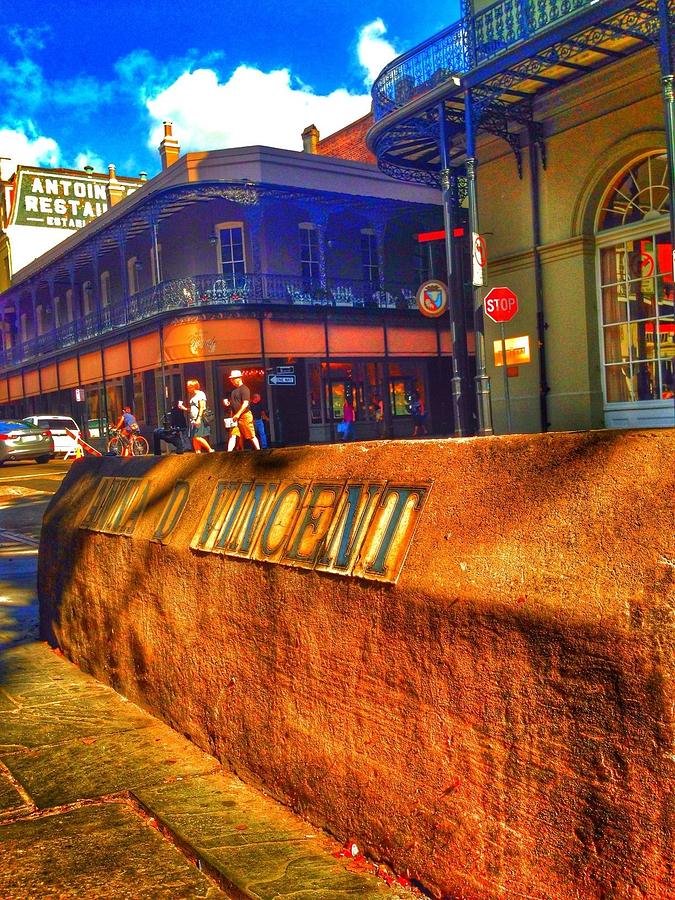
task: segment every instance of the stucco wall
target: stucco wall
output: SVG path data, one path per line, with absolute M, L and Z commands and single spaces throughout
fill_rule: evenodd
M 673 431 L 543 435 L 456 441 L 386 442 L 240 454 L 124 460 L 89 460 L 75 464 L 46 512 L 40 550 L 39 583 L 42 634 L 88 671 L 170 723 L 237 772 L 402 872 L 407 869 L 438 897 L 662 898 L 673 894 L 672 727 L 675 576 L 675 445 Z M 189 549 L 218 481 L 245 482 L 250 479 L 433 483 L 396 586 Z M 148 505 L 130 537 L 80 528 L 102 476 L 151 479 Z M 189 498 L 173 530 L 152 539 L 178 481 L 189 484 Z
M 649 50 L 537 100 L 534 118 L 543 124 L 547 163 L 540 173 L 541 252 L 546 329 L 545 336 L 549 393 L 547 399 L 552 430 L 597 427 L 604 425 L 595 269 L 594 228 L 601 196 L 622 167 L 643 153 L 665 147 L 663 112 L 655 53 Z M 517 291 L 521 311 L 506 327 L 506 336 L 531 335 L 533 362 L 520 368 L 519 378 L 509 380 L 513 410 L 514 430 L 539 431 L 539 377 L 536 352 L 536 306 L 528 139 L 523 139 L 523 178 L 519 180 L 514 155 L 503 141 L 485 137 L 479 146 L 478 190 L 481 231 L 486 234 L 489 258 L 487 287 L 506 285 Z M 493 365 L 492 341 L 499 337 L 499 327 L 486 319 L 487 366 L 492 377 L 496 431 L 505 431 L 502 372 Z

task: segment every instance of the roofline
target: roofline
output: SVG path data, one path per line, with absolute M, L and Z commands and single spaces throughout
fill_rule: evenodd
M 42 271 L 52 266 L 61 258 L 77 250 L 78 246 L 86 244 L 103 231 L 113 227 L 129 213 L 153 204 L 163 196 L 175 191 L 215 187 L 241 189 L 245 179 L 231 181 L 219 180 L 190 181 L 173 184 L 147 191 L 143 188 L 152 186 L 152 181 L 144 182 L 143 187 L 121 199 L 117 204 L 79 230 L 15 273 L 10 286 L 3 294 L 7 294 L 33 279 Z M 273 183 L 250 181 L 252 187 L 262 190 L 304 194 L 309 197 L 318 193 L 330 194 L 336 198 L 353 200 L 356 204 L 359 200 L 372 200 L 382 203 L 387 203 L 394 207 L 405 205 L 432 208 L 440 205 L 440 195 L 437 201 L 379 197 L 367 194 L 352 194 L 318 188 L 297 187 Z M 367 166 L 371 173 L 386 181 L 392 181 L 372 164 L 353 163 L 357 166 Z M 329 160 L 338 159 L 311 154 L 309 159 Z M 337 160 L 351 164 L 351 160 Z

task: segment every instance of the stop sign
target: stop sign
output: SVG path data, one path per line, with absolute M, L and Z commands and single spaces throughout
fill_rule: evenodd
M 496 323 L 502 323 L 510 321 L 518 311 L 518 300 L 516 295 L 510 288 L 504 287 L 495 287 L 490 290 L 484 299 L 485 314 Z

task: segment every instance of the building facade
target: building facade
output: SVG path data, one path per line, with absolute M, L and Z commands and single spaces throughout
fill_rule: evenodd
M 17 417 L 43 412 L 72 414 L 95 438 L 128 402 L 144 427 L 153 428 L 176 399 L 184 399 L 186 378 L 200 380 L 215 411 L 230 388 L 227 375 L 232 368 L 243 369 L 246 383 L 267 400 L 272 441 L 283 445 L 335 440 L 346 397 L 352 397 L 356 408 L 356 438 L 411 435 L 410 399 L 416 395 L 425 403 L 433 431 L 450 434 L 453 427 L 449 385 L 451 349 L 449 322 L 426 319 L 417 308 L 415 292 L 428 273 L 428 261 L 417 240 L 418 234 L 441 227 L 438 192 L 423 186 L 396 184 L 371 165 L 304 153 L 253 147 L 184 155 L 96 220 L 24 268 L 0 297 L 0 320 L 5 338 L 0 371 L 0 413 Z M 215 442 L 223 441 L 221 415 L 216 414 Z
M 120 198 L 131 193 L 145 182 L 144 172 L 136 179 L 116 175 L 115 166 L 111 165 L 107 176 L 94 172 L 90 166 L 85 171 L 19 166 L 8 180 L 0 182 L 0 292 L 10 287 L 13 274 L 101 215 Z
M 507 397 L 514 431 L 674 426 L 675 353 L 673 234 L 673 3 L 650 0 L 645 3 L 583 0 L 463 4 L 461 19 L 388 65 L 373 87 L 374 123 L 367 138 L 381 168 L 398 179 L 435 185 L 444 198 L 446 223 L 466 209 L 470 220 L 470 252 L 474 253 L 472 280 L 477 337 L 479 433 L 507 431 Z M 483 313 L 488 290 L 506 286 L 518 296 L 519 312 L 505 324 L 507 379 L 502 368 L 501 328 Z M 475 391 L 469 375 L 463 390 Z

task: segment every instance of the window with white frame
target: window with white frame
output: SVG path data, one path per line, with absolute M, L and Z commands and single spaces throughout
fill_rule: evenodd
M 93 290 L 91 281 L 85 281 L 82 286 L 82 293 L 83 315 L 86 316 L 90 314 L 93 310 L 94 303 L 93 300 Z
M 73 290 L 70 288 L 66 290 L 66 316 L 68 322 L 72 322 L 74 317 L 73 306 Z
M 111 301 L 111 287 L 110 272 L 106 270 L 101 273 L 100 278 L 100 293 L 102 306 L 108 306 Z
M 379 286 L 380 268 L 379 256 L 376 235 L 374 229 L 361 229 L 361 236 L 362 277 L 365 282 L 373 286 Z
M 132 256 L 127 261 L 127 277 L 128 291 L 130 296 L 138 293 L 139 287 L 138 270 L 139 268 L 137 256 Z
M 217 224 L 216 229 L 218 237 L 218 260 L 219 270 L 229 285 L 236 286 L 243 281 L 246 271 L 246 264 L 244 244 L 244 234 L 243 223 L 239 222 Z
M 301 223 L 299 227 L 301 271 L 303 279 L 308 282 L 318 281 L 320 277 L 320 256 L 318 234 L 316 227 L 311 223 Z
M 597 232 L 599 264 L 601 346 L 604 368 L 605 401 L 607 405 L 636 405 L 672 398 L 675 381 L 675 280 L 673 276 L 673 248 L 669 228 L 669 199 L 667 159 L 665 153 L 659 152 L 641 158 L 625 168 L 616 178 L 605 195 L 599 212 Z
M 150 249 L 149 260 L 152 282 L 153 286 L 158 284 L 162 277 L 162 249 L 161 244 L 157 244 L 157 261 L 155 258 L 155 249 L 153 245 Z

